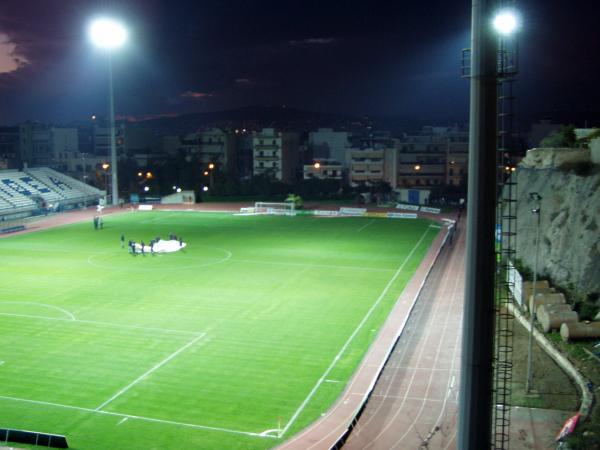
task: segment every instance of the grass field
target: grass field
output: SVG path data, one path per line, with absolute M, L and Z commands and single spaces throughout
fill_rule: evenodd
M 0 427 L 33 430 L 67 435 L 72 449 L 261 449 L 274 447 L 319 417 L 337 398 L 439 230 L 426 220 L 257 216 L 186 212 L 137 212 L 105 217 L 105 229 L 94 231 L 91 221 L 0 240 L 2 271 L 0 286 Z M 135 256 L 120 248 L 119 236 L 145 241 L 174 232 L 188 244 L 185 251 L 170 254 Z

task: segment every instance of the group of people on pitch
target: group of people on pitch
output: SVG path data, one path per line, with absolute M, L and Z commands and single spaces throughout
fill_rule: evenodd
M 128 246 L 129 252 L 134 255 L 140 254 L 144 255 L 146 251 L 146 243 L 142 240 L 138 245 L 135 240 L 128 240 Z M 150 248 L 150 253 L 154 254 L 154 245 L 162 239 L 158 236 L 151 240 L 148 245 Z M 176 235 L 171 233 L 169 236 L 169 240 L 175 240 L 179 242 L 179 246 L 182 247 L 183 245 L 183 241 L 181 237 L 178 238 Z M 120 238 L 121 244 L 121 248 L 124 248 L 125 237 L 122 233 Z

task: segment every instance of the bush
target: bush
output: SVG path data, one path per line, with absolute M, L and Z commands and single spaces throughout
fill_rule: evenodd
M 545 148 L 559 148 L 563 147 L 572 148 L 576 146 L 576 136 L 574 131 L 575 127 L 572 125 L 568 125 L 566 126 L 562 126 L 559 130 L 551 132 L 551 133 L 540 141 L 540 147 Z
M 577 162 L 565 162 L 560 165 L 557 169 L 562 172 L 567 173 L 572 172 L 578 176 L 582 176 L 583 177 L 588 176 L 596 172 L 596 165 L 590 161 L 581 161 Z
M 586 301 L 580 304 L 579 313 L 580 320 L 588 320 L 592 321 L 596 316 L 600 309 L 598 305 L 590 301 Z M 588 299 L 589 300 L 589 296 Z

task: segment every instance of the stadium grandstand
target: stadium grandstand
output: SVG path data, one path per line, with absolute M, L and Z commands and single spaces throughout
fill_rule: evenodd
M 58 211 L 78 208 L 95 203 L 105 195 L 102 191 L 50 168 L 42 167 L 27 169 L 22 171 L 12 170 L 6 170 L 0 171 L 0 221 L 4 222 L 16 219 L 22 219 L 33 215 L 42 214 L 52 211 Z

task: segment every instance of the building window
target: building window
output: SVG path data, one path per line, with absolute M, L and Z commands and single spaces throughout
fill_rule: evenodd
M 260 162 L 259 165 L 259 167 L 263 168 L 264 167 L 264 163 L 262 162 Z

